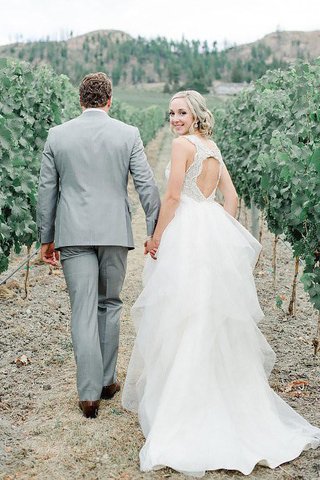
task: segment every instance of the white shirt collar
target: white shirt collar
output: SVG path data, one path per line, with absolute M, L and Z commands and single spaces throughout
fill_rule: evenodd
M 84 113 L 90 111 L 97 111 L 101 112 L 105 114 L 106 114 L 108 113 L 103 110 L 99 108 L 87 108 L 81 113 Z

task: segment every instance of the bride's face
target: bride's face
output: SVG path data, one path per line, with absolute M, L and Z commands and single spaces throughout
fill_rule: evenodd
M 176 98 L 171 102 L 169 111 L 170 117 L 170 124 L 174 132 L 178 135 L 185 135 L 189 133 L 189 130 L 194 121 L 194 119 L 189 107 L 185 99 L 186 98 Z

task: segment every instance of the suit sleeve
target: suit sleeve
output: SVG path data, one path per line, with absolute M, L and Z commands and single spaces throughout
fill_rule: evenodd
M 56 208 L 58 199 L 59 189 L 59 176 L 56 168 L 52 146 L 52 133 L 50 130 L 43 150 L 38 190 L 37 214 L 38 240 L 42 243 L 49 243 L 54 241 Z
M 130 172 L 132 176 L 135 188 L 139 196 L 140 201 L 146 215 L 147 235 L 152 235 L 154 231 L 160 208 L 160 198 L 158 189 L 155 183 L 154 176 L 145 154 L 143 145 L 138 128 L 134 145 L 131 153 L 130 162 Z

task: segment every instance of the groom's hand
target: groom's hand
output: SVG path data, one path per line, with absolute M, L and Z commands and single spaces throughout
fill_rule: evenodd
M 144 242 L 144 254 L 146 255 L 150 252 L 152 244 L 152 240 L 153 239 L 149 238 Z
M 151 238 L 152 239 L 147 240 L 144 245 L 145 247 L 145 254 L 147 254 L 149 253 L 151 257 L 152 257 L 155 261 L 157 257 L 156 256 L 159 245 L 159 242 L 158 242 Z
M 59 252 L 55 250 L 54 242 L 50 242 L 52 243 L 46 243 L 41 245 L 41 260 L 46 263 L 51 265 L 54 266 L 58 265 L 60 257 L 60 253 Z

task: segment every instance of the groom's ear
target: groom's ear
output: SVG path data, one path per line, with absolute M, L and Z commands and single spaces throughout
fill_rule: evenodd
M 110 97 L 107 102 L 106 106 L 109 108 L 111 107 L 112 103 L 112 97 Z

